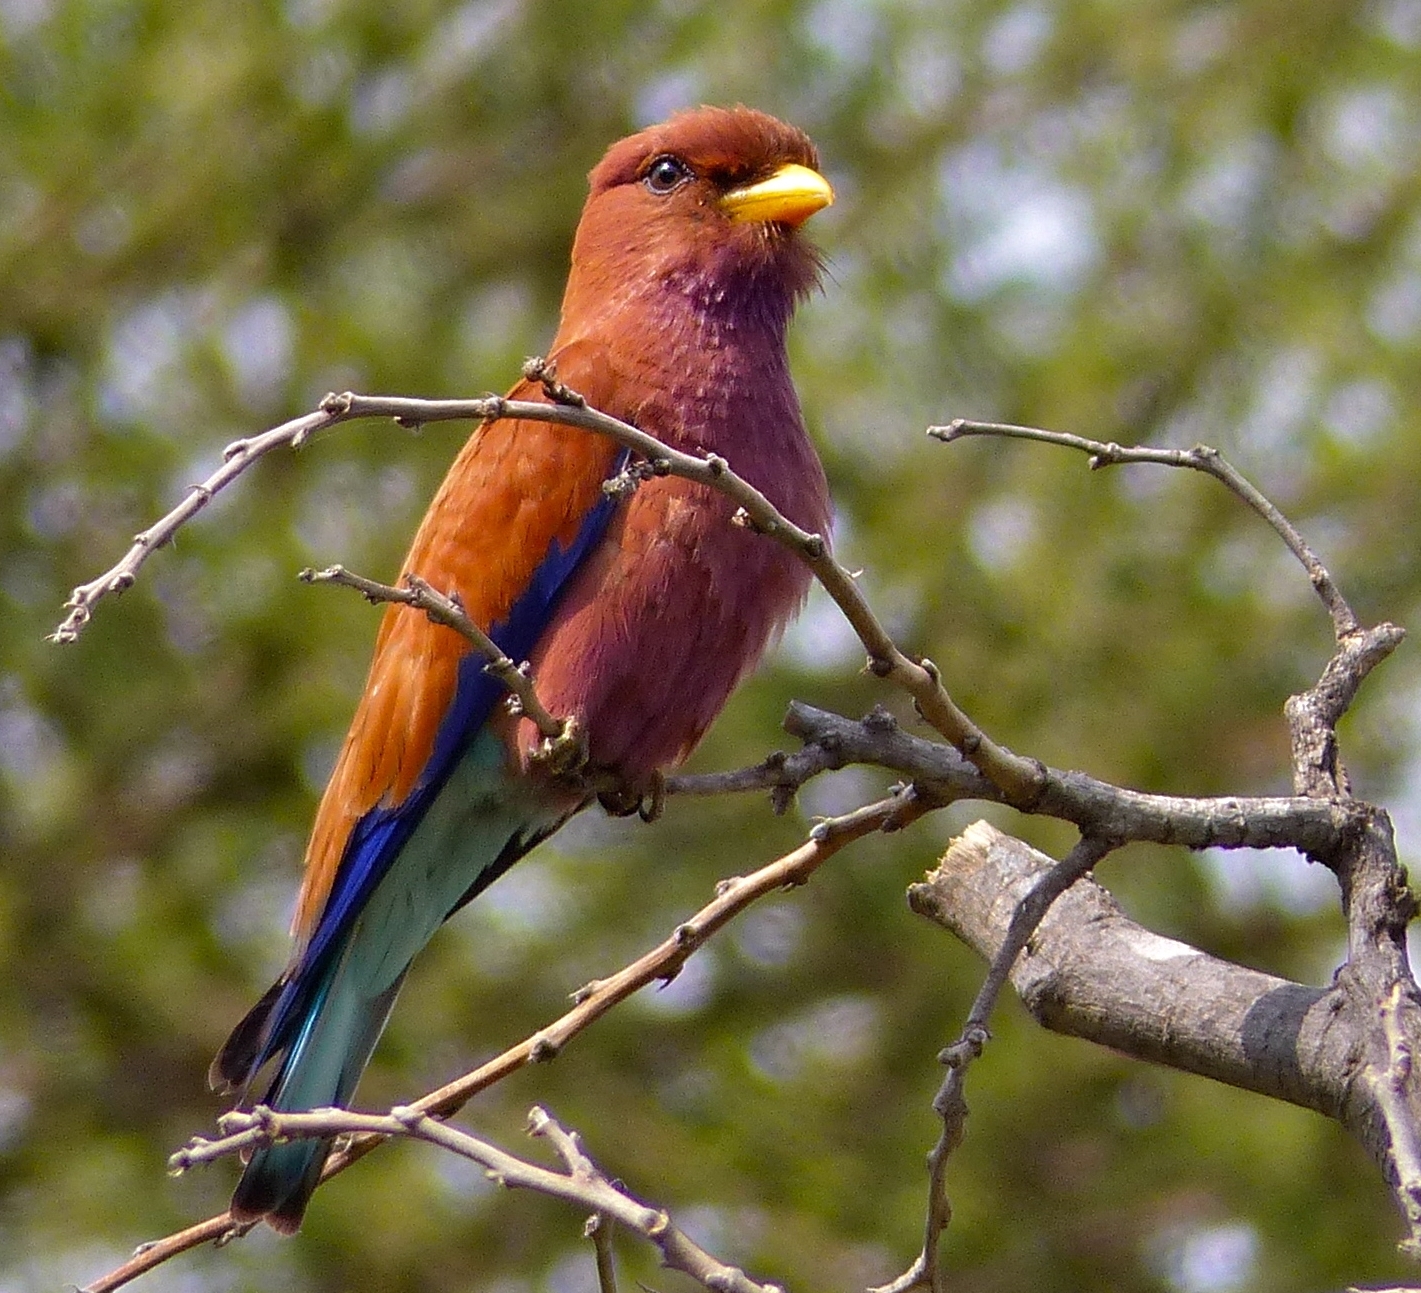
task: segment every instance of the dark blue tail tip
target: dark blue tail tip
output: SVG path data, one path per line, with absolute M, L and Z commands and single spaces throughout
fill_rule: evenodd
M 266 1147 L 254 1153 L 235 1189 L 229 1209 L 233 1221 L 239 1225 L 252 1225 L 263 1221 L 279 1234 L 291 1235 L 299 1231 L 309 1201 L 319 1182 L 331 1143 L 307 1141 Z

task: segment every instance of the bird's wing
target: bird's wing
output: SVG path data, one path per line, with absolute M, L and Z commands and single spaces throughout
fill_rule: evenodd
M 515 660 L 526 659 L 551 616 L 560 591 L 603 533 L 616 503 L 601 487 L 618 468 L 621 451 L 607 438 L 558 424 L 509 420 L 488 424 L 475 432 L 454 462 L 414 539 L 405 567 L 440 591 L 458 596 L 467 613 Z M 299 946 L 312 940 L 371 879 L 386 863 L 393 839 L 406 835 L 468 740 L 482 726 L 503 688 L 483 673 L 484 662 L 461 635 L 411 608 L 392 606 L 384 614 L 366 687 L 318 810 L 294 926 Z M 577 342 L 554 354 L 560 379 L 602 404 L 612 376 L 597 347 Z M 541 389 L 525 382 L 513 389 L 510 399 L 542 399 Z
M 483 672 L 484 660 L 461 635 L 410 607 L 390 606 L 381 622 L 367 684 L 318 809 L 293 926 L 296 948 L 283 979 L 242 1024 L 214 1063 L 214 1080 L 237 1085 L 282 1044 L 288 1025 L 300 1014 L 307 986 L 320 981 L 325 960 L 344 944 L 345 936 L 497 703 L 503 688 Z M 479 427 L 461 450 L 425 516 L 404 566 L 442 592 L 457 596 L 467 612 L 516 661 L 529 657 L 567 581 L 604 533 L 616 501 L 601 488 L 626 457 L 614 442 L 586 431 L 550 423 L 508 420 Z M 559 378 L 600 406 L 612 398 L 613 371 L 597 346 L 577 341 L 554 353 Z M 512 399 L 543 399 L 541 388 L 525 382 L 509 393 Z

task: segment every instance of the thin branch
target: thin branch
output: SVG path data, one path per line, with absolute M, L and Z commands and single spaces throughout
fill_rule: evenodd
M 1067 856 L 1042 875 L 1017 905 L 1003 940 L 992 960 L 989 971 L 969 1012 L 962 1036 L 966 1039 L 977 1033 L 985 1034 L 988 1020 L 1018 958 L 1056 900 L 1111 852 L 1117 844 L 1098 838 L 1082 837 Z M 955 1048 L 950 1047 L 939 1057 L 941 1062 L 955 1069 L 965 1068 L 967 1060 L 959 1058 Z M 967 1050 L 980 1050 L 968 1041 Z
M 1109 853 L 1114 845 L 1105 839 L 1082 837 L 1065 858 L 1040 875 L 1016 905 L 1005 935 L 992 958 L 989 971 L 976 996 L 958 1040 L 940 1052 L 939 1060 L 948 1070 L 932 1106 L 943 1124 L 938 1141 L 928 1155 L 929 1191 L 923 1247 L 911 1267 L 895 1280 L 869 1293 L 904 1293 L 922 1287 L 938 1293 L 944 1288 L 939 1262 L 940 1242 L 951 1220 L 952 1210 L 946 1188 L 946 1170 L 951 1156 L 964 1140 L 968 1110 L 965 1094 L 966 1072 L 972 1061 L 981 1055 L 990 1036 L 987 1024 L 1014 965 L 1056 900 Z
M 68 614 L 49 639 L 60 644 L 74 643 L 91 618 L 95 606 L 108 595 L 119 593 L 132 586 L 148 557 L 170 541 L 179 528 L 209 504 L 213 498 L 264 456 L 278 448 L 299 448 L 312 435 L 335 422 L 322 404 L 321 410 L 298 417 L 258 436 L 236 441 L 225 447 L 222 466 L 203 482 L 191 486 L 182 501 L 161 519 L 135 537 L 131 548 L 113 567 L 95 579 L 74 589 L 66 605 Z
M 528 1189 L 578 1205 L 643 1237 L 657 1248 L 664 1266 L 684 1273 L 714 1293 L 780 1293 L 776 1286 L 753 1281 L 742 1270 L 714 1258 L 679 1229 L 665 1210 L 646 1205 L 612 1183 L 583 1150 L 579 1138 L 536 1105 L 529 1114 L 528 1134 L 548 1140 L 563 1161 L 566 1171 L 559 1172 L 531 1163 L 411 1106 L 398 1106 L 385 1115 L 368 1115 L 333 1108 L 293 1114 L 260 1106 L 224 1115 L 223 1124 L 230 1134 L 217 1141 L 197 1138 L 172 1156 L 169 1168 L 176 1174 L 240 1151 L 255 1140 L 268 1144 L 280 1140 L 358 1135 L 367 1139 L 411 1138 L 427 1142 L 484 1167 L 486 1175 L 502 1188 Z
M 816 824 L 802 845 L 749 875 L 727 879 L 718 886 L 716 897 L 657 946 L 610 977 L 587 984 L 574 995 L 575 1006 L 556 1021 L 467 1074 L 412 1103 L 411 1109 L 435 1119 L 451 1117 L 473 1096 L 530 1063 L 552 1059 L 576 1036 L 622 1001 L 649 984 L 673 979 L 693 952 L 755 901 L 779 890 L 805 883 L 820 866 L 850 843 L 872 833 L 901 829 L 935 806 L 907 787 L 877 802 Z M 140 1248 L 129 1261 L 87 1286 L 82 1293 L 109 1293 L 184 1251 L 212 1241 L 222 1242 L 243 1232 L 226 1212 Z M 358 1136 L 328 1159 L 322 1181 L 339 1173 L 380 1144 L 383 1136 Z
M 606 1180 L 605 1176 L 586 1152 L 579 1134 L 564 1127 L 536 1106 L 529 1116 L 529 1134 L 548 1139 L 564 1163 L 571 1179 L 581 1181 Z M 593 1242 L 600 1293 L 616 1293 L 617 1285 L 612 1239 L 613 1216 L 608 1211 L 592 1211 L 584 1225 L 584 1236 Z M 612 1189 L 622 1190 L 619 1182 L 611 1182 Z
M 612 1221 L 606 1214 L 598 1212 L 589 1216 L 584 1226 L 584 1236 L 593 1242 L 599 1293 L 617 1293 L 618 1287 L 612 1238 Z
M 802 786 L 820 773 L 845 767 L 845 760 L 827 744 L 811 743 L 798 752 L 774 751 L 758 764 L 751 767 L 718 773 L 679 774 L 665 777 L 664 790 L 667 795 L 708 796 L 769 790 L 773 810 L 778 814 L 785 812 Z
M 341 565 L 334 565 L 321 570 L 303 569 L 298 576 L 305 583 L 335 585 L 355 590 L 371 603 L 394 603 L 418 609 L 432 620 L 463 635 L 487 661 L 484 670 L 502 684 L 515 700 L 517 713 L 532 722 L 547 742 L 558 742 L 576 738 L 570 721 L 555 718 L 538 698 L 531 678 L 518 663 L 509 658 L 491 637 L 469 617 L 457 598 L 440 592 L 419 576 L 409 573 L 404 576 L 404 588 L 383 584 L 351 572 Z
M 927 435 L 947 443 L 969 436 L 989 436 L 1027 439 L 1078 450 L 1089 455 L 1091 470 L 1123 464 L 1150 464 L 1192 469 L 1216 478 L 1274 528 L 1307 573 L 1308 578 L 1331 617 L 1335 636 L 1339 641 L 1357 631 L 1361 623 L 1338 589 L 1328 571 L 1285 515 L 1215 449 L 1201 444 L 1185 449 L 1126 446 L 1043 429 L 1006 424 L 957 419 L 944 426 L 928 427 Z

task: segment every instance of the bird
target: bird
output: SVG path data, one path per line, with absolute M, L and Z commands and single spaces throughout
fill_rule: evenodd
M 740 680 L 798 612 L 810 586 L 807 566 L 782 544 L 739 523 L 725 494 L 679 477 L 650 475 L 630 491 L 603 487 L 626 472 L 627 456 L 611 439 L 558 424 L 511 419 L 481 423 L 457 455 L 415 535 L 403 569 L 456 599 L 512 660 L 526 661 L 543 707 L 579 726 L 586 767 L 640 793 L 691 753 Z M 233 1031 L 211 1066 L 210 1085 L 248 1104 L 258 1074 L 276 1066 L 262 1103 L 279 1112 L 348 1106 L 413 960 L 447 919 L 596 798 L 588 779 L 553 775 L 537 758 L 540 734 L 511 711 L 479 652 L 461 635 L 407 606 L 387 606 L 378 630 L 368 679 L 313 821 L 286 969 Z M 834 199 L 808 135 L 762 111 L 738 106 L 689 108 L 613 144 L 590 173 L 557 329 L 547 356 L 558 380 L 594 406 L 692 454 L 717 454 L 799 527 L 828 538 L 832 511 L 824 469 L 807 433 L 786 355 L 786 331 L 796 307 L 818 284 L 823 263 L 800 226 Z M 330 1151 L 330 1141 L 302 1140 L 258 1146 L 249 1156 L 231 1202 L 231 1220 L 296 1232 Z M 545 384 L 528 378 L 509 392 L 512 399 L 550 400 Z

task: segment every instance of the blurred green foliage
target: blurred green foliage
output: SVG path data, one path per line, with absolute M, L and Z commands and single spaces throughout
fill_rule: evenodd
M 230 1166 L 167 1179 L 164 1157 L 221 1109 L 203 1088 L 210 1054 L 279 966 L 304 831 L 364 672 L 376 616 L 356 598 L 295 583 L 298 567 L 335 561 L 388 578 L 463 430 L 353 426 L 263 466 L 194 523 L 70 649 L 45 643 L 66 596 L 216 463 L 225 442 L 307 409 L 329 388 L 440 396 L 504 388 L 551 334 L 585 173 L 612 139 L 688 103 L 745 101 L 786 116 L 815 136 L 841 200 L 812 225 L 831 270 L 793 338 L 798 382 L 836 488 L 840 549 L 906 648 L 931 654 L 973 717 L 1018 750 L 1145 788 L 1258 793 L 1287 786 L 1282 699 L 1317 674 L 1330 643 L 1325 618 L 1274 536 L 1208 480 L 1144 468 L 1093 474 L 1064 452 L 1006 442 L 929 443 L 922 427 L 960 415 L 1034 422 L 1110 440 L 1217 444 L 1301 524 L 1365 617 L 1407 621 L 1418 596 L 1421 471 L 1421 4 L 1416 0 L 1024 0 L 523 1 L 0 0 L 0 1291 L 20 1293 L 89 1280 L 150 1239 L 224 1206 Z M 901 1270 L 919 1241 L 936 1051 L 961 1022 L 981 967 L 907 911 L 902 892 L 974 813 L 969 807 L 842 855 L 809 886 L 754 910 L 663 992 L 629 1003 L 549 1065 L 520 1074 L 466 1111 L 473 1126 L 517 1149 L 527 1106 L 545 1103 L 631 1188 L 671 1207 L 715 1251 L 796 1289 L 855 1289 Z M 972 1082 L 969 1139 L 954 1163 L 947 1259 L 957 1289 L 1290 1293 L 1403 1276 L 1388 1193 L 1360 1151 L 1324 1119 L 1043 1034 L 1010 1005 Z M 734 874 L 797 842 L 809 814 L 852 807 L 885 779 L 850 770 L 811 786 L 787 820 L 756 802 L 680 802 L 652 829 L 587 816 L 458 919 L 419 963 L 359 1097 L 368 1108 L 411 1096 L 500 1049 L 560 1011 L 569 991 L 642 951 Z M 143 1287 L 222 1290 L 575 1290 L 594 1284 L 580 1217 L 552 1201 L 498 1193 L 466 1166 L 408 1145 L 384 1150 L 320 1193 L 298 1240 L 261 1235 L 178 1259 Z M 1331 881 L 1296 857 L 1206 856 L 1134 849 L 1102 876 L 1146 923 L 1252 965 L 1324 982 L 1343 950 Z M 792 695 L 848 711 L 900 701 L 857 673 L 861 654 L 819 598 L 767 668 L 743 689 L 695 759 L 703 770 L 758 760 Z M 1421 823 L 1417 666 L 1406 651 L 1374 678 L 1343 736 L 1360 791 L 1393 807 L 1406 849 Z M 642 1249 L 623 1244 L 626 1275 L 670 1287 Z M 1059 828 L 1001 818 L 1047 848 L 1070 842 Z

